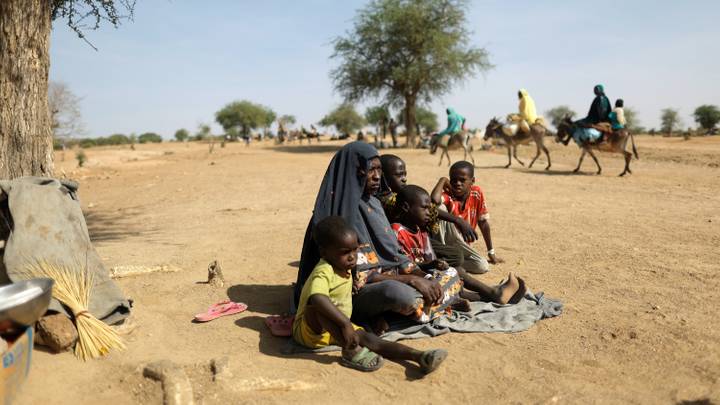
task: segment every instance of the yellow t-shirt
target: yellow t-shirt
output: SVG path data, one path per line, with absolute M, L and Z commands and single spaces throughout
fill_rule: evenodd
M 331 265 L 322 258 L 315 267 L 305 283 L 302 290 L 298 305 L 298 308 L 293 325 L 293 329 L 294 333 L 298 330 L 301 323 L 308 300 L 312 295 L 321 294 L 329 297 L 330 301 L 344 314 L 350 319 L 352 312 L 352 277 L 348 274 L 347 278 L 341 276 L 335 273 Z

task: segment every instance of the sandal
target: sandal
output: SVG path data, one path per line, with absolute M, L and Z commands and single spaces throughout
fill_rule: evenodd
M 270 329 L 272 335 L 278 337 L 288 337 L 292 336 L 292 326 L 295 318 L 294 315 L 273 315 L 265 318 L 265 322 L 266 326 Z
M 247 310 L 248 306 L 245 304 L 227 300 L 212 305 L 206 312 L 197 314 L 195 315 L 194 320 L 198 322 L 207 322 L 218 318 L 222 316 L 236 314 Z
M 430 350 L 424 352 L 421 357 L 420 362 L 421 371 L 426 374 L 428 374 L 437 369 L 441 363 L 445 360 L 448 354 L 447 350 L 441 349 L 436 349 Z
M 384 360 L 381 356 L 364 347 L 362 347 L 350 360 L 342 357 L 340 363 L 344 366 L 354 369 L 366 372 L 376 371 L 382 367 Z

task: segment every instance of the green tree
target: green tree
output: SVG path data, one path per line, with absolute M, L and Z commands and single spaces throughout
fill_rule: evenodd
M 678 109 L 666 108 L 661 111 L 661 131 L 671 136 L 675 130 L 679 129 L 682 125 L 682 121 L 680 118 Z
M 549 110 L 544 113 L 549 118 L 552 125 L 557 129 L 559 124 L 566 118 L 574 118 L 577 114 L 568 106 L 564 105 L 560 105 Z
M 155 133 L 151 132 L 147 132 L 142 134 L 138 136 L 138 142 L 142 144 L 147 143 L 161 143 L 163 138 L 159 135 Z
M 720 110 L 717 106 L 713 105 L 702 105 L 697 107 L 693 113 L 695 122 L 698 124 L 710 134 L 714 128 L 720 121 Z
M 467 29 L 466 11 L 468 4 L 467 0 L 373 0 L 356 14 L 353 28 L 347 35 L 333 40 L 334 49 L 333 58 L 340 60 L 340 65 L 330 73 L 336 90 L 342 94 L 349 103 L 369 98 L 384 98 L 387 105 L 402 107 L 409 145 L 415 145 L 416 105 L 418 101 L 430 101 L 431 97 L 447 94 L 454 85 L 479 72 L 492 68 L 486 50 L 470 46 L 471 32 Z
M 198 129 L 195 135 L 195 140 L 201 141 L 211 136 L 211 129 L 210 125 L 202 123 L 198 125 Z
M 625 126 L 628 130 L 634 133 L 644 133 L 646 129 L 640 125 L 640 121 L 638 118 L 638 113 L 634 108 L 630 107 L 623 107 L 624 115 L 626 123 Z
M 390 114 L 387 107 L 382 105 L 378 105 L 380 106 L 369 107 L 366 109 L 364 117 L 367 123 L 376 127 L 376 133 L 380 135 L 384 138 L 386 133 L 387 124 L 390 118 Z
M 174 135 L 175 139 L 179 142 L 183 142 L 187 141 L 190 137 L 190 133 L 187 129 L 181 128 L 176 131 Z
M 292 125 L 296 123 L 296 119 L 295 116 L 291 115 L 281 115 L 277 120 L 278 124 L 281 124 L 286 127 Z
M 41 176 L 51 176 L 53 172 L 52 133 L 52 123 L 48 100 L 48 75 L 50 63 L 50 35 L 53 21 L 64 20 L 68 26 L 84 39 L 83 29 L 97 29 L 102 21 L 117 27 L 125 17 L 125 11 L 131 17 L 135 0 L 1 0 L 0 5 L 0 94 L 2 98 L 0 105 L 0 171 L 0 178 L 7 179 L 30 175 Z
M 417 122 L 417 127 L 424 129 L 425 133 L 431 133 L 437 131 L 439 126 L 438 122 L 438 118 L 436 114 L 430 110 L 422 107 L 418 107 L 416 112 Z
M 263 133 L 268 133 L 269 131 L 270 126 L 276 121 L 277 115 L 271 108 L 263 106 L 264 112 L 265 110 L 265 115 L 262 126 L 264 129 Z
M 326 127 L 330 126 L 334 126 L 339 133 L 343 134 L 349 134 L 361 128 L 365 123 L 364 119 L 355 109 L 352 104 L 347 103 L 343 103 L 336 108 L 320 120 L 319 124 Z
M 216 120 L 228 134 L 234 135 L 233 128 L 238 128 L 243 136 L 248 136 L 252 130 L 261 127 L 266 127 L 272 124 L 275 119 L 275 113 L 264 106 L 245 100 L 229 103 L 215 114 Z M 273 119 L 268 122 L 271 117 Z

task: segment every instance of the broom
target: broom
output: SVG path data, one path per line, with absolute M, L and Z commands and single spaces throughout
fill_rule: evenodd
M 101 357 L 109 353 L 112 348 L 121 350 L 126 348 L 116 331 L 108 325 L 94 317 L 88 310 L 93 282 L 93 276 L 85 271 L 75 271 L 68 268 L 43 262 L 38 262 L 29 266 L 25 273 L 28 278 L 52 278 L 55 282 L 52 295 L 71 310 L 74 318 L 79 338 L 74 352 L 77 357 L 84 361 Z

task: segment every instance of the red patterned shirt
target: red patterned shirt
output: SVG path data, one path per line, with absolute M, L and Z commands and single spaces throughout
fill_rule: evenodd
M 409 229 L 398 223 L 393 223 L 392 227 L 396 234 L 400 245 L 404 252 L 411 260 L 417 264 L 425 263 L 436 259 L 436 256 L 432 247 L 428 233 L 424 231 L 420 230 L 413 232 Z
M 466 201 L 464 209 L 462 209 L 462 201 L 458 200 L 446 193 L 442 194 L 443 203 L 446 207 L 449 213 L 453 215 L 458 216 L 464 219 L 475 229 L 479 220 L 481 219 L 485 219 L 489 216 L 483 192 L 479 186 L 472 185 Z

